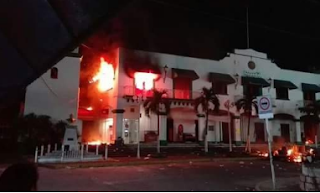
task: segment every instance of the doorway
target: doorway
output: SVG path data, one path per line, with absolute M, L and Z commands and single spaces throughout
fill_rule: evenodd
M 304 122 L 304 128 L 305 140 L 310 140 L 314 142 L 315 140 L 315 136 L 317 135 L 318 127 L 319 127 L 318 124 L 315 123 L 309 120 Z
M 284 140 L 286 143 L 290 142 L 290 128 L 289 124 L 282 124 L 280 125 L 281 129 L 281 136 Z
M 168 142 L 174 142 L 174 122 L 172 118 L 168 118 L 167 121 L 167 138 Z
M 255 129 L 256 143 L 264 143 L 265 141 L 265 134 L 264 127 L 264 123 L 255 123 Z
M 195 141 L 198 142 L 199 140 L 199 131 L 198 124 L 198 120 L 195 120 L 195 139 L 196 137 Z
M 222 122 L 222 137 L 223 143 L 229 143 L 229 127 L 228 129 L 229 125 L 229 124 L 225 122 Z

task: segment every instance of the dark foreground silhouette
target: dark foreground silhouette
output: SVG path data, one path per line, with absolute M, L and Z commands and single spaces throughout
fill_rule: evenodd
M 37 168 L 34 164 L 28 163 L 17 163 L 19 164 L 14 164 L 10 166 L 4 171 L 0 177 L 0 191 L 36 191 L 37 189 L 38 173 Z

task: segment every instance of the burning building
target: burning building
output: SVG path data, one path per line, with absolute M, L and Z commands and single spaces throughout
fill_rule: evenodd
M 97 56 L 97 64 L 87 81 L 87 89 L 81 88 L 79 96 L 80 62 L 79 58 L 67 57 L 56 65 L 58 72 L 57 78 L 50 77 L 50 70 L 28 87 L 26 96 L 25 113 L 45 114 L 57 119 L 66 119 L 70 114 L 74 114 L 77 121 L 78 130 L 83 142 L 96 143 L 112 143 L 120 136 L 126 144 L 135 144 L 139 140 L 144 142 L 153 141 L 158 132 L 157 128 L 158 122 L 156 115 L 146 116 L 142 104 L 145 99 L 152 96 L 152 89 L 166 90 L 172 112 L 168 115 L 160 115 L 159 125 L 160 127 L 159 134 L 162 144 L 174 142 L 184 142 L 189 140 L 195 142 L 201 141 L 205 123 L 205 116 L 202 112 L 194 112 L 193 100 L 199 96 L 203 87 L 213 87 L 220 101 L 221 106 L 219 112 L 209 112 L 208 142 L 229 143 L 228 125 L 231 124 L 231 129 L 232 142 L 237 144 L 247 141 L 248 118 L 242 111 L 238 112 L 234 106 L 225 104 L 232 104 L 248 93 L 257 96 L 264 94 L 271 94 L 274 114 L 274 119 L 270 120 L 273 141 L 284 143 L 301 143 L 306 133 L 313 142 L 318 131 L 311 134 L 309 125 L 305 118 L 306 114 L 298 110 L 312 100 L 320 99 L 320 88 L 317 84 L 320 80 L 320 75 L 282 69 L 268 59 L 266 54 L 257 52 L 253 50 L 236 50 L 220 61 L 186 57 L 167 54 L 128 50 L 117 47 L 111 57 Z M 253 112 L 250 125 L 251 132 L 250 141 L 257 143 L 267 143 L 267 138 L 264 121 L 257 118 L 257 112 Z M 230 111 L 231 121 L 229 121 L 228 110 Z M 88 96 L 89 100 L 85 100 L 82 96 Z

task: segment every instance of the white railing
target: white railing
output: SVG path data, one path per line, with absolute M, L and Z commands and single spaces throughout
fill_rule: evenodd
M 72 160 L 81 161 L 89 157 L 96 156 L 97 159 L 99 156 L 98 152 L 99 148 L 100 145 L 95 145 L 95 153 L 87 151 L 89 146 L 88 144 L 84 145 L 85 144 L 79 145 L 79 146 L 77 150 L 66 150 L 64 145 L 62 145 L 60 150 L 58 150 L 57 145 L 58 144 L 54 144 L 54 149 L 51 149 L 51 145 L 45 146 L 43 145 L 39 147 L 36 147 L 35 154 L 34 162 L 36 163 L 39 161 L 44 162 L 49 160 L 50 161 L 55 160 L 55 162 L 67 162 L 68 160 Z M 105 151 L 105 159 L 107 159 L 107 153 L 108 149 L 106 144 Z
M 166 90 L 167 92 L 167 98 L 174 99 L 194 99 L 200 96 L 201 92 L 197 92 L 188 90 L 172 89 L 156 88 L 158 90 Z M 146 97 L 152 97 L 152 90 L 148 91 L 143 91 L 139 90 L 132 86 L 125 86 L 123 92 L 124 92 L 124 96 L 141 96 L 139 95 Z

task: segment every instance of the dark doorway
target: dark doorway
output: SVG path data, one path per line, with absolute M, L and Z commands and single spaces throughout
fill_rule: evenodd
M 169 118 L 167 120 L 167 138 L 168 142 L 173 142 L 174 140 L 174 124 L 173 119 Z
M 198 142 L 199 140 L 199 131 L 198 124 L 198 120 L 195 120 L 195 137 L 196 137 L 195 141 Z
M 281 124 L 281 136 L 284 140 L 286 142 L 290 142 L 290 128 L 289 124 Z
M 306 140 L 310 140 L 314 142 L 315 140 L 315 135 L 317 135 L 318 126 L 319 125 L 309 120 L 308 120 L 304 122 L 304 128 L 305 138 Z
M 222 131 L 223 143 L 229 143 L 229 130 L 228 126 L 229 124 L 225 122 L 222 122 Z
M 264 143 L 265 141 L 265 134 L 264 127 L 264 123 L 255 123 L 255 131 L 256 139 L 256 143 Z

